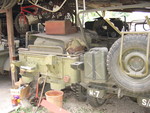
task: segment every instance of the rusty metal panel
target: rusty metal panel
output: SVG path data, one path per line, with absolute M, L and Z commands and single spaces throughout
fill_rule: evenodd
M 76 27 L 73 27 L 71 22 L 68 20 L 56 20 L 54 21 L 47 21 L 45 22 L 46 34 L 61 34 L 59 35 L 69 34 L 77 32 L 77 31 Z

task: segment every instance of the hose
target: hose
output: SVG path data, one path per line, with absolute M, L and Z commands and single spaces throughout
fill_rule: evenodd
M 13 7 L 17 2 L 17 0 L 1 0 L 0 5 L 0 9 L 9 9 Z
M 8 0 L 9 2 L 7 6 L 5 6 L 5 9 L 9 9 L 13 7 L 17 2 L 17 0 L 12 0 L 10 1 Z
M 7 4 L 8 4 L 7 1 L 8 0 L 3 0 L 3 5 L 2 3 L 1 9 L 4 9 Z

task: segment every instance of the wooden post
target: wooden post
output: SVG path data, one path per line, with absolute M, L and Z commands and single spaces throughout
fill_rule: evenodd
M 0 18 L 0 42 L 1 44 L 2 34 L 2 22 Z
M 14 35 L 13 20 L 12 13 L 12 9 L 7 9 L 6 11 L 6 15 L 7 29 L 8 39 L 9 51 L 10 63 L 11 65 L 11 63 L 15 58 L 15 54 L 14 39 Z M 12 72 L 12 67 L 11 69 L 11 73 L 12 85 L 14 85 L 16 81 L 16 77 L 17 79 L 16 74 L 13 70 Z
M 2 20 L 0 18 L 0 44 L 2 40 Z

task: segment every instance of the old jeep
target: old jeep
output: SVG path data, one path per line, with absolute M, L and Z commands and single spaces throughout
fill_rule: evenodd
M 150 6 L 147 2 L 146 4 L 124 5 L 126 6 L 107 7 L 98 9 L 82 11 L 78 13 L 78 21 L 80 25 L 80 32 L 72 34 L 66 35 L 46 35 L 45 33 L 41 34 L 30 34 L 28 38 L 29 42 L 28 48 L 22 49 L 19 50 L 19 61 L 15 61 L 14 65 L 20 67 L 20 74 L 24 82 L 28 83 L 40 77 L 47 78 L 46 82 L 50 84 L 51 89 L 55 89 L 60 90 L 70 86 L 75 93 L 77 99 L 81 101 L 85 101 L 87 99 L 92 106 L 96 107 L 102 105 L 108 97 L 112 94 L 117 94 L 119 99 L 125 95 L 126 96 L 132 97 L 137 99 L 139 104 L 146 107 L 150 107 L 149 100 L 150 85 L 149 64 L 149 56 L 150 34 L 149 32 L 119 32 L 123 28 L 116 25 L 115 26 L 115 22 L 121 23 L 121 21 L 117 19 L 113 21 L 107 19 L 101 18 L 96 21 L 96 28 L 97 34 L 93 33 L 94 32 L 84 30 L 80 20 L 79 15 L 83 13 L 111 10 L 124 9 L 128 9 L 146 7 Z M 107 37 L 107 33 L 110 40 L 115 39 L 112 41 L 115 41 L 108 51 L 108 47 L 102 47 L 99 43 Z M 88 25 L 92 23 L 88 22 L 85 26 L 89 29 Z M 103 31 L 99 31 L 100 28 Z

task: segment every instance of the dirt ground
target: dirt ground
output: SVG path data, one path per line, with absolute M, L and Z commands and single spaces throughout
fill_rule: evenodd
M 69 93 L 66 93 L 64 97 L 65 97 L 64 102 L 64 106 L 63 106 L 64 108 L 72 113 L 150 113 L 150 110 L 139 106 L 138 104 L 130 100 L 130 98 L 126 97 L 125 97 L 121 99 L 119 99 L 115 96 L 110 99 L 109 99 L 101 106 L 97 108 L 94 108 L 89 105 L 88 102 L 80 102 L 78 101 L 74 98 L 72 93 L 71 92 L 67 92 Z
M 110 99 L 108 99 L 105 103 L 105 104 L 100 107 L 96 108 L 91 107 L 88 103 L 89 102 L 80 102 L 75 99 L 73 93 L 71 91 L 67 91 L 64 96 L 63 108 L 71 112 L 72 113 L 150 113 L 149 109 L 144 109 L 146 108 L 141 107 L 136 103 L 132 101 L 127 97 L 125 97 L 121 99 L 119 99 L 115 96 Z M 10 111 L 13 108 L 11 104 L 10 92 L 11 82 L 10 78 L 2 76 L 0 76 L 0 92 L 1 90 L 0 97 L 0 113 L 9 113 L 6 111 Z M 30 113 L 32 113 L 31 111 Z M 41 113 L 43 113 L 42 111 Z

